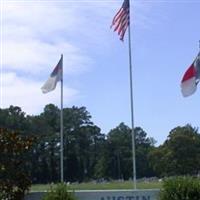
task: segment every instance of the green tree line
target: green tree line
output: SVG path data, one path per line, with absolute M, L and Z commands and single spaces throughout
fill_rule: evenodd
M 132 149 L 131 128 L 123 123 L 112 129 L 107 133 L 102 133 L 100 127 L 96 126 L 92 121 L 92 117 L 85 107 L 74 107 L 63 109 L 64 123 L 64 180 L 68 182 L 80 182 L 92 180 L 107 180 L 120 179 L 127 180 L 132 178 Z M 42 113 L 38 115 L 26 115 L 19 106 L 10 106 L 10 108 L 0 109 L 0 127 L 19 132 L 23 136 L 28 136 L 36 138 L 32 148 L 26 156 L 24 168 L 28 169 L 32 183 L 42 183 L 59 182 L 60 178 L 60 111 L 58 107 L 52 104 L 47 104 Z M 165 142 L 156 148 L 155 143 L 155 139 L 147 136 L 147 133 L 140 127 L 135 127 L 136 159 L 136 164 L 137 178 L 158 176 L 157 177 L 180 175 L 197 175 L 200 170 L 200 136 L 198 130 L 190 125 L 186 125 L 181 127 L 177 127 L 171 130 Z

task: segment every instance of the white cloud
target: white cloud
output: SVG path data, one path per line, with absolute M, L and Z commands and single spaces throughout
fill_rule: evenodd
M 59 106 L 60 106 L 60 91 L 59 89 L 60 87 L 58 82 L 57 88 L 53 91 L 49 93 L 45 94 L 42 94 L 41 90 L 41 86 L 45 83 L 43 82 L 39 82 L 20 77 L 19 77 L 14 73 L 4 73 L 2 76 L 3 89 L 2 93 L 3 93 L 2 103 L 1 107 L 5 108 L 10 106 L 11 105 L 20 106 L 24 112 L 25 111 L 28 114 L 39 114 L 42 110 L 46 104 L 53 103 Z M 65 100 L 65 104 L 67 104 L 71 102 L 78 95 L 78 91 L 75 90 L 66 86 L 64 86 L 63 91 L 64 96 L 63 97 Z
M 7 3 L 4 8 L 3 23 L 3 66 L 5 70 L 21 71 L 32 74 L 39 74 L 44 71 L 49 72 L 49 66 L 53 68 L 62 52 L 64 55 L 64 60 L 66 57 L 67 63 L 67 69 L 63 73 L 79 73 L 88 69 L 92 63 L 92 59 L 88 56 L 76 45 L 72 44 L 68 38 L 62 35 L 73 28 L 71 27 L 76 27 L 74 12 L 69 9 L 65 9 L 58 5 L 42 3 Z
M 10 70 L 19 71 L 31 74 L 39 74 L 44 72 L 49 73 L 54 67 L 57 63 L 62 52 L 64 55 L 64 59 L 66 67 L 66 70 L 64 70 L 64 73 L 79 73 L 84 71 L 88 69 L 88 66 L 92 63 L 92 59 L 85 55 L 81 53 L 81 50 L 72 45 L 67 43 L 63 43 L 51 44 L 36 40 L 29 40 L 22 42 L 15 40 L 16 41 L 10 40 L 5 42 L 5 45 L 3 45 L 3 65 L 5 70 Z
M 23 26 L 28 27 L 30 28 L 32 33 L 36 34 L 40 33 L 47 34 L 54 31 L 61 31 L 67 28 L 69 29 L 74 26 L 75 21 L 78 21 L 74 18 L 74 12 L 70 9 L 66 9 L 58 4 L 54 3 L 30 2 L 25 2 L 21 3 L 16 1 L 17 2 L 10 2 L 5 3 L 4 9 L 4 13 L 3 17 L 5 21 L 6 24 L 13 24 L 19 27 Z M 68 24 L 65 27 L 64 24 Z M 69 8 L 70 4 L 68 4 Z

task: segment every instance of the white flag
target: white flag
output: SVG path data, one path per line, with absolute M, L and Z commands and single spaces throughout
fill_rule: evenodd
M 61 58 L 51 74 L 50 73 L 50 77 L 48 79 L 42 87 L 41 89 L 43 93 L 47 93 L 55 89 L 58 81 L 61 81 L 62 77 L 63 65 L 62 67 L 63 63 L 63 58 L 61 55 Z

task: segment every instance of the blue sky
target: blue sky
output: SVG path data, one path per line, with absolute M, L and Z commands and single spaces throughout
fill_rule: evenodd
M 121 0 L 92 0 L 70 1 L 66 0 L 60 1 L 21 1 L 1 0 L 1 107 L 5 108 L 14 105 L 20 106 L 28 114 L 37 114 L 41 113 L 45 105 L 49 103 L 60 105 L 60 95 L 59 84 L 53 92 L 43 95 L 40 89 L 57 63 L 60 58 L 60 53 L 64 54 L 64 107 L 79 106 L 85 106 L 92 116 L 92 121 L 101 128 L 103 133 L 107 133 L 122 122 L 130 126 L 130 105 L 128 51 L 128 42 L 126 33 L 124 42 L 119 41 L 118 35 L 109 29 L 113 17 L 122 4 Z M 148 136 L 153 137 L 160 145 L 166 139 L 171 129 L 189 123 L 194 127 L 199 127 L 198 111 L 200 91 L 187 98 L 183 98 L 180 91 L 180 81 L 185 71 L 192 62 L 199 50 L 200 28 L 198 24 L 200 16 L 199 8 L 200 1 L 182 1 L 136 0 L 131 2 L 131 24 L 133 71 L 134 120 L 136 126 L 140 126 L 147 132 Z

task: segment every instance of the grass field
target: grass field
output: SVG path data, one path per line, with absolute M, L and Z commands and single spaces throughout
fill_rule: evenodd
M 119 182 L 121 181 L 112 181 L 114 182 L 100 183 L 91 182 L 78 184 L 69 184 L 69 189 L 76 190 L 98 190 L 121 189 L 133 189 L 133 182 L 129 181 Z M 157 181 L 152 181 L 150 182 L 138 182 L 137 185 L 137 189 L 159 189 L 162 187 L 162 183 L 161 183 Z M 32 185 L 31 190 L 32 191 L 43 191 L 50 190 L 48 189 L 52 186 L 49 184 L 45 184 L 47 185 Z

